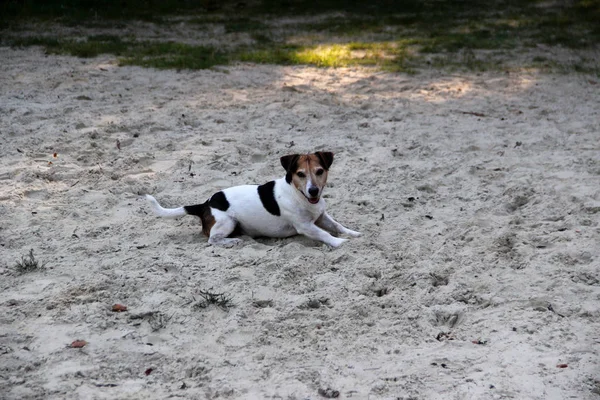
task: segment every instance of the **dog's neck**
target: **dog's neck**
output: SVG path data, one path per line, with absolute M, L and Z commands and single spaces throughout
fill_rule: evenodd
M 285 176 L 284 177 L 279 179 L 282 185 L 282 187 L 286 188 L 286 190 L 292 198 L 299 200 L 301 199 L 305 201 L 304 198 L 303 194 L 294 186 L 293 182 L 288 182 Z

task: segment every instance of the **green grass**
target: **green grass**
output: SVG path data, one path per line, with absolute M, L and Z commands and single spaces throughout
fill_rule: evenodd
M 296 51 L 292 54 L 294 62 L 297 64 L 303 64 L 314 65 L 320 67 L 346 67 L 353 60 L 349 49 L 347 45 L 332 44 L 334 45 L 321 45 L 310 48 L 306 48 Z
M 120 65 L 133 65 L 163 69 L 206 69 L 218 65 L 228 64 L 229 60 L 227 55 L 211 47 L 190 45 L 170 42 L 164 43 L 135 43 L 129 50 L 126 56 L 120 59 Z
M 600 78 L 600 65 L 584 58 L 578 60 L 565 63 L 560 63 L 542 56 L 534 56 L 531 63 L 525 67 L 544 71 L 564 74 L 575 73 L 581 73 L 594 75 Z
M 382 43 L 353 42 L 346 44 L 336 44 L 304 46 L 295 46 L 287 45 L 256 50 L 241 51 L 232 58 L 237 61 L 250 62 L 265 64 L 294 65 L 309 65 L 333 68 L 355 66 L 376 66 L 389 71 L 402 72 L 413 72 L 409 62 L 412 58 L 408 56 L 407 50 L 397 43 L 388 42 Z
M 130 40 L 124 41 L 116 37 L 90 36 L 85 40 L 59 40 L 55 38 L 39 37 L 15 38 L 7 42 L 16 47 L 33 45 L 44 46 L 49 54 L 66 54 L 86 58 L 94 57 L 104 53 L 118 55 L 120 65 L 134 65 L 164 69 L 204 69 L 233 62 L 251 62 L 265 64 L 294 65 L 313 65 L 319 67 L 378 66 L 391 71 L 410 71 L 406 63 L 408 59 L 407 50 L 394 43 L 373 43 L 355 42 L 347 44 L 319 45 L 309 46 L 287 45 L 269 46 L 259 50 L 245 49 L 228 53 L 210 47 L 190 45 L 172 42 L 143 42 Z
M 58 38 L 54 37 L 35 36 L 29 37 L 15 37 L 5 38 L 4 43 L 14 47 L 42 46 L 44 46 L 48 51 L 48 49 L 60 47 L 61 42 Z
M 223 64 L 227 64 L 229 60 L 227 55 L 210 47 L 190 45 L 172 42 L 143 42 L 131 40 L 122 41 L 119 37 L 103 35 L 88 36 L 86 40 L 61 40 L 50 37 L 32 37 L 8 39 L 7 42 L 14 47 L 19 47 L 35 45 L 44 46 L 47 52 L 51 54 L 66 54 L 84 58 L 91 58 L 103 54 L 113 54 L 119 56 L 119 65 L 134 65 L 164 69 L 204 69 Z
M 32 37 L 17 37 L 7 39 L 7 43 L 14 47 L 39 46 L 44 46 L 47 52 L 51 54 L 67 54 L 79 57 L 86 58 L 96 57 L 97 55 L 106 53 L 118 55 L 122 54 L 128 49 L 128 45 L 118 37 L 98 36 L 91 36 L 84 40 L 74 41 L 76 40 L 62 40 L 55 37 L 34 36 Z
M 121 65 L 136 65 L 159 68 L 200 69 L 233 62 L 248 62 L 292 65 L 303 64 L 325 67 L 371 66 L 390 71 L 412 72 L 421 67 L 455 68 L 479 71 L 503 67 L 481 56 L 480 50 L 496 52 L 533 48 L 540 44 L 576 49 L 597 49 L 600 42 L 600 0 L 574 0 L 570 2 L 549 3 L 538 0 L 492 0 L 484 4 L 474 0 L 385 0 L 374 2 L 327 0 L 316 2 L 305 0 L 257 0 L 248 2 L 199 0 L 120 0 L 118 8 L 100 0 L 7 0 L 0 5 L 0 29 L 4 28 L 2 43 L 14 46 L 44 46 L 47 52 L 91 58 L 104 53 L 118 55 Z M 153 42 L 112 35 L 98 35 L 75 39 L 56 36 L 23 37 L 14 33 L 22 29 L 23 22 L 48 21 L 65 25 L 124 27 L 131 20 L 152 21 L 166 28 L 175 23 L 178 16 L 188 17 L 185 22 L 201 30 L 216 25 L 222 26 L 226 41 L 244 34 L 252 39 L 253 45 L 229 43 L 224 49 L 169 42 Z M 570 68 L 577 71 L 594 71 L 595 67 L 588 62 Z M 275 26 L 280 17 L 320 16 L 304 20 L 296 18 Z M 545 64 L 534 60 L 534 64 Z
M 302 47 L 293 45 L 283 45 L 281 46 L 277 46 L 253 50 L 254 49 L 248 49 L 238 52 L 236 57 L 239 61 L 246 62 L 252 62 L 262 64 L 275 64 L 284 65 L 297 64 L 295 55 L 298 51 L 302 51 Z

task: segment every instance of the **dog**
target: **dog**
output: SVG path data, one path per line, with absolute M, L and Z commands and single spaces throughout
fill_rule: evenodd
M 348 229 L 337 222 L 325 211 L 326 205 L 322 197 L 334 155 L 330 152 L 318 152 L 311 154 L 294 154 L 281 157 L 280 162 L 286 172 L 284 177 L 259 185 L 244 185 L 227 188 L 214 194 L 205 203 L 169 209 L 163 208 L 152 195 L 145 195 L 157 216 L 174 218 L 186 215 L 198 216 L 201 221 L 203 233 L 208 237 L 208 244 L 229 247 L 242 243 L 242 239 L 229 237 L 234 231 L 243 233 L 253 237 L 261 237 L 284 238 L 299 234 L 324 243 L 332 247 L 338 247 L 348 239 L 334 237 L 331 233 L 356 237 L 361 236 L 360 232 Z

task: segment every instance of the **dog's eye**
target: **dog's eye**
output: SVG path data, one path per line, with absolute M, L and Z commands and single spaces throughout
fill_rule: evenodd
M 321 176 L 324 172 L 324 170 L 323 169 L 319 169 L 316 171 L 316 175 L 319 176 Z
M 297 176 L 301 178 L 305 178 L 307 176 L 302 172 L 297 172 Z

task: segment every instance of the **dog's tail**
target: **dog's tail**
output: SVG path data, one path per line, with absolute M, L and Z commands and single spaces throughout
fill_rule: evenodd
M 173 208 L 169 209 L 163 208 L 153 196 L 146 194 L 145 197 L 149 201 L 154 212 L 157 216 L 169 218 L 175 218 L 183 216 L 189 214 L 184 207 Z

